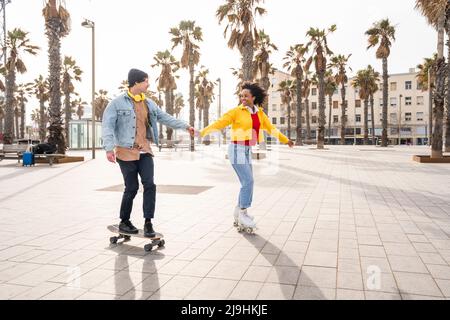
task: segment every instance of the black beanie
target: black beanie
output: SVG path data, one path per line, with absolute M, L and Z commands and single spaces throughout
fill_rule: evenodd
M 129 87 L 133 87 L 136 83 L 139 83 L 145 81 L 145 79 L 148 79 L 148 74 L 140 70 L 136 69 L 131 69 L 128 74 L 128 83 Z

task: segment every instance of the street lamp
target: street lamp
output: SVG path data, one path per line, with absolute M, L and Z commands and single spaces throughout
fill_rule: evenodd
M 80 24 L 84 27 L 92 29 L 92 159 L 95 159 L 95 106 L 94 102 L 95 98 L 95 24 L 94 22 L 87 19 L 86 19 Z
M 219 85 L 219 90 L 218 107 L 218 119 L 220 119 L 221 115 L 221 78 L 219 78 L 215 81 L 217 81 Z M 221 141 L 221 133 L 219 133 L 219 139 L 218 137 L 219 147 L 220 149 Z
M 401 144 L 401 119 L 402 115 L 401 110 L 401 106 L 402 94 L 400 94 L 399 97 L 399 109 L 398 126 L 398 140 L 399 147 Z

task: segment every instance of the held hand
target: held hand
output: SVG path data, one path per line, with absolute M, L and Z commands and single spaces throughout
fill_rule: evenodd
M 195 136 L 195 132 L 196 132 L 194 128 L 193 127 L 189 127 L 188 129 L 187 127 L 187 130 L 189 133 L 191 137 L 194 137 Z
M 293 148 L 294 146 L 294 142 L 290 140 L 288 143 L 289 148 Z
M 106 153 L 108 161 L 114 163 L 116 163 L 116 159 L 115 155 L 113 151 L 108 152 Z

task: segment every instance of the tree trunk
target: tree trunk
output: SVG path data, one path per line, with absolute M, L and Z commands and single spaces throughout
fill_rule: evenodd
M 341 92 L 341 97 L 342 101 L 341 106 L 341 136 L 340 143 L 341 145 L 345 145 L 346 126 L 347 120 L 346 111 L 347 107 L 346 94 L 345 84 L 343 83 L 342 83 Z
M 5 110 L 5 118 L 4 139 L 3 137 L 4 144 L 13 144 L 14 134 L 14 92 L 16 76 L 14 70 L 9 70 L 6 77 L 6 87 Z
M 332 95 L 329 95 L 329 109 L 328 126 L 328 144 L 331 144 L 331 130 L 332 112 Z
M 317 139 L 317 149 L 324 149 L 324 138 L 326 121 L 325 108 L 325 92 L 324 72 L 322 72 L 318 74 L 319 82 L 319 120 L 318 118 L 319 123 Z
M 447 88 L 446 105 L 446 109 L 445 128 L 446 126 L 445 135 L 445 147 L 444 151 L 446 152 L 450 152 L 450 21 L 447 21 L 447 34 L 448 38 L 447 41 L 448 59 L 446 71 L 447 73 Z
M 24 97 L 21 101 L 20 106 L 20 134 L 19 136 L 22 140 L 25 136 L 25 119 L 26 113 L 25 108 L 25 104 Z
M 191 127 L 195 127 L 195 107 L 194 98 L 195 94 L 194 77 L 194 64 L 192 51 L 190 55 L 189 68 L 190 76 L 189 95 L 190 93 L 189 100 L 190 112 L 189 123 Z M 190 137 L 191 141 L 190 151 L 193 152 L 195 151 L 195 141 L 193 136 Z
M 388 124 L 387 118 L 388 114 L 388 63 L 387 58 L 383 58 L 382 60 L 383 70 L 383 104 L 382 113 L 383 117 L 382 122 L 382 136 L 381 147 L 387 147 L 388 145 L 388 136 L 387 132 Z
M 253 81 L 253 77 L 252 66 L 254 54 L 254 49 L 251 32 L 249 34 L 244 41 L 244 45 L 241 53 L 242 55 L 242 63 L 243 81 L 246 82 L 251 82 Z
M 71 115 L 70 94 L 70 88 L 69 90 L 70 85 L 70 81 L 67 76 L 67 74 L 64 75 L 63 84 L 63 90 L 65 98 L 64 104 L 65 116 L 65 127 L 64 125 L 65 131 L 65 135 L 66 141 L 69 141 L 69 124 L 71 119 Z
M 45 106 L 44 101 L 41 97 L 40 101 L 39 120 L 39 137 L 41 142 L 45 141 L 46 135 L 46 123 Z
M 296 113 L 297 114 L 296 121 L 296 146 L 301 146 L 303 145 L 302 138 L 302 105 L 301 107 L 302 101 L 301 89 L 302 87 L 302 80 L 303 76 L 302 71 L 300 66 L 300 70 L 297 69 L 296 76 L 297 81 L 296 86 L 296 94 L 297 98 Z
M 171 108 L 171 90 L 169 89 L 165 91 L 165 97 L 166 113 L 173 115 L 173 111 Z M 166 132 L 167 140 L 172 140 L 172 137 L 173 129 L 166 126 Z
M 287 119 L 288 123 L 287 130 L 287 136 L 290 141 L 291 139 L 291 106 L 290 97 L 288 97 L 287 104 Z
M 61 60 L 59 30 L 60 23 L 58 18 L 51 18 L 47 23 L 47 35 L 49 42 L 49 102 L 49 117 L 50 115 L 49 137 L 48 142 L 57 145 L 57 153 L 65 154 L 66 148 L 66 144 L 63 132 L 61 105 L 61 81 L 60 77 L 61 73 Z
M 443 124 L 444 110 L 445 88 L 446 73 L 445 58 L 443 57 L 437 60 L 436 65 L 436 89 L 434 95 L 434 105 L 433 117 L 434 123 L 432 143 L 432 147 L 431 158 L 442 158 L 443 154 L 442 150 L 443 144 L 442 138 L 443 136 Z
M 203 128 L 204 128 L 208 127 L 209 123 L 209 109 L 210 105 L 209 104 L 206 100 L 208 99 L 205 96 L 204 100 L 205 98 L 204 106 L 205 106 L 203 110 Z M 205 145 L 209 145 L 210 144 L 210 140 L 208 135 L 206 138 L 205 136 L 204 143 Z
M 368 145 L 369 143 L 368 126 L 368 106 L 369 102 L 367 97 L 366 99 L 365 97 L 364 102 L 364 139 L 363 141 L 364 145 Z
M 18 107 L 16 105 L 15 112 L 15 136 L 18 140 L 20 138 L 19 129 L 20 131 L 19 123 L 19 119 L 20 115 Z
M 198 130 L 200 131 L 202 127 L 202 109 L 200 106 L 198 109 Z M 199 136 L 198 135 L 197 142 L 197 143 L 201 143 L 201 139 L 203 139 Z
M 307 140 L 310 140 L 311 138 L 310 118 L 309 109 L 309 100 L 307 97 L 305 100 L 305 108 L 306 126 L 306 136 Z
M 376 145 L 375 128 L 375 123 L 374 106 L 374 97 L 372 93 L 370 96 L 371 115 L 372 133 L 372 145 Z

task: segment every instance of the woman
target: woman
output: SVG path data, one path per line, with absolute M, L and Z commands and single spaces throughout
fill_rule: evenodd
M 258 84 L 245 83 L 240 94 L 241 105 L 229 111 L 221 118 L 200 132 L 200 135 L 203 137 L 215 131 L 219 131 L 230 125 L 232 126 L 231 137 L 228 152 L 230 162 L 240 181 L 241 185 L 237 206 L 234 213 L 234 225 L 238 226 L 238 230 L 244 229 L 250 234 L 256 226 L 252 216 L 248 215 L 248 210 L 251 206 L 252 202 L 254 181 L 251 160 L 251 147 L 264 140 L 262 132 L 263 130 L 272 136 L 276 138 L 282 143 L 287 144 L 292 148 L 294 143 L 281 133 L 270 121 L 268 117 L 263 111 L 262 106 L 267 96 L 266 92 Z

